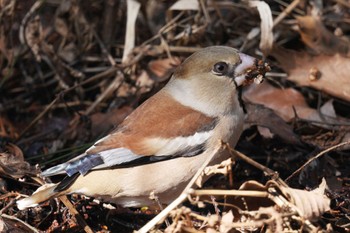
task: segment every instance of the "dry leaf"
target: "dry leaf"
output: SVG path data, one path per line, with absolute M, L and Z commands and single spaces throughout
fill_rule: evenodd
M 300 140 L 298 136 L 293 132 L 293 128 L 289 125 L 271 109 L 266 107 L 262 105 L 252 104 L 246 104 L 246 108 L 247 112 L 245 120 L 246 127 L 250 127 L 252 125 L 257 125 L 259 132 L 263 137 L 268 138 L 272 137 L 274 133 L 285 141 L 291 144 L 300 144 Z
M 285 192 L 283 193 L 288 194 L 290 200 L 299 210 L 304 218 L 311 220 L 315 220 L 322 215 L 326 211 L 330 210 L 330 199 L 324 194 L 327 186 L 324 178 L 321 183 L 317 189 L 310 191 L 303 190 L 286 187 L 279 187 Z
M 136 84 L 138 88 L 139 86 L 139 93 L 142 94 L 150 91 L 154 85 L 155 82 L 145 70 L 142 70 L 141 74 L 136 78 Z
M 33 176 L 38 173 L 37 172 L 34 167 L 33 167 L 28 163 L 24 161 L 23 153 L 22 152 L 20 148 L 13 144 L 10 143 L 5 146 L 4 145 L 4 149 L 0 154 L 0 174 L 14 178 L 20 178 L 28 174 Z
M 221 223 L 219 227 L 219 232 L 222 233 L 231 232 L 229 231 L 233 228 L 230 226 L 234 219 L 234 215 L 233 215 L 232 211 L 230 211 L 224 214 L 223 215 L 221 219 Z
M 305 44 L 316 52 L 321 54 L 332 55 L 337 53 L 341 54 L 345 56 L 350 56 L 350 42 L 340 38 L 336 36 L 325 27 L 319 17 L 307 16 L 299 16 L 297 18 L 299 26 L 301 37 Z
M 261 36 L 259 48 L 261 49 L 265 56 L 268 55 L 272 48 L 273 42 L 273 30 L 272 32 L 273 26 L 273 22 L 271 9 L 267 3 L 263 1 L 249 1 L 249 5 L 252 7 L 257 7 L 261 20 L 261 26 L 260 24 L 261 32 Z
M 274 110 L 284 121 L 289 122 L 296 116 L 293 109 L 294 107 L 297 113 L 300 118 L 307 119 L 316 110 L 309 108 L 303 96 L 299 92 L 292 88 L 283 89 L 279 89 L 274 87 L 267 82 L 265 82 L 259 85 L 253 85 L 248 88 L 244 93 L 244 99 L 245 99 L 252 103 L 265 105 L 264 106 Z
M 273 50 L 272 55 L 276 58 L 283 68 L 288 74 L 288 79 L 302 86 L 309 86 L 318 90 L 323 91 L 329 94 L 347 101 L 350 101 L 350 83 L 349 72 L 350 74 L 349 58 L 345 58 L 338 54 L 333 56 L 322 55 L 316 56 L 312 56 L 304 52 L 295 52 L 295 51 L 278 48 Z M 319 72 L 319 78 L 315 80 L 311 77 L 315 69 Z
M 151 73 L 155 75 L 157 79 L 157 81 L 161 82 L 167 80 L 173 72 L 177 66 L 178 66 L 181 64 L 181 60 L 177 57 L 173 57 L 171 58 L 162 59 L 151 61 L 148 65 L 148 67 Z
M 290 122 L 294 118 L 296 113 L 298 117 L 302 119 L 307 120 L 314 122 L 313 124 L 320 126 L 320 127 L 334 129 L 335 126 L 330 124 L 339 124 L 344 123 L 344 125 L 349 124 L 349 120 L 345 118 L 338 117 L 334 115 L 335 113 L 334 109 L 330 111 L 330 106 L 331 102 L 327 103 L 320 108 L 320 112 L 315 109 L 310 108 L 307 104 L 303 96 L 299 92 L 292 88 L 280 89 L 274 87 L 266 82 L 265 83 L 249 87 L 244 93 L 244 99 L 245 99 L 252 103 L 261 104 L 268 108 L 273 109 L 277 115 L 284 119 L 286 122 Z M 329 124 L 322 124 L 323 121 Z
M 171 10 L 195 10 L 195 11 L 199 10 L 199 4 L 198 0 L 180 0 L 176 2 L 168 9 Z
M 291 188 L 285 185 L 280 184 L 275 181 L 269 181 L 265 186 L 255 181 L 246 181 L 240 188 L 240 190 L 245 190 L 266 191 L 270 193 L 270 196 L 266 198 L 254 197 L 244 198 L 245 204 L 249 209 L 250 211 L 256 209 L 260 206 L 265 206 L 272 201 L 276 203 L 273 204 L 279 206 L 281 211 L 292 211 L 285 207 L 288 205 L 292 209 L 296 207 L 298 214 L 305 219 L 314 220 L 330 209 L 330 200 L 325 194 L 324 196 L 325 188 L 324 181 L 320 184 L 320 188 L 313 191 L 309 191 L 298 189 Z
M 14 216 L 11 216 L 3 213 L 0 219 L 0 232 L 15 233 L 38 233 L 39 231 L 33 227 L 30 226 L 30 225 L 19 219 Z
M 219 164 L 208 166 L 204 169 L 202 174 L 198 177 L 196 181 L 196 185 L 199 187 L 201 187 L 205 180 L 209 179 L 212 176 L 216 174 L 221 174 L 226 176 L 231 172 L 231 168 L 234 163 L 233 159 L 231 158 L 230 158 L 223 161 Z
M 270 128 L 259 126 L 258 125 L 257 129 L 260 135 L 261 135 L 265 138 L 269 139 L 273 138 L 274 134 L 268 129 Z
M 132 51 L 135 45 L 135 27 L 136 21 L 141 5 L 140 3 L 134 0 L 127 0 L 127 21 L 124 46 L 124 51 L 122 61 L 124 63 L 126 62 L 129 55 Z

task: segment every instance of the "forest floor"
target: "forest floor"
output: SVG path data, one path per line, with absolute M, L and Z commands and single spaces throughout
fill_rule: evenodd
M 193 52 L 210 45 L 226 45 L 268 62 L 271 68 L 262 84 L 248 86 L 242 93 L 247 112 L 244 132 L 232 154 L 234 159 L 209 170 L 217 174 L 208 180 L 201 189 L 191 189 L 191 199 L 181 200 L 181 205 L 175 205 L 169 213 L 163 213 L 169 223 L 155 221 L 152 232 L 350 232 L 350 73 L 350 3 L 344 0 L 238 1 L 181 0 L 177 1 L 91 0 L 84 1 L 72 0 L 18 1 L 0 0 L 0 232 L 131 232 L 139 229 L 159 213 L 146 207 L 139 209 L 123 209 L 79 195 L 68 196 L 71 203 L 52 200 L 30 209 L 18 210 L 15 201 L 33 193 L 40 185 L 39 172 L 78 155 L 121 122 L 129 113 L 165 85 L 178 65 Z M 53 177 L 53 183 L 63 177 Z

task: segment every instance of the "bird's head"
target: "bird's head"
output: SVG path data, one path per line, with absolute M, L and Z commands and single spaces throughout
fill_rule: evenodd
M 212 46 L 203 49 L 193 54 L 184 61 L 181 66 L 178 67 L 174 74 L 174 78 L 179 79 L 186 79 L 190 80 L 199 79 L 200 81 L 204 81 L 204 79 L 211 79 L 217 81 L 232 82 L 236 87 L 249 84 L 256 79 L 261 79 L 269 68 L 267 64 L 250 56 L 239 52 L 234 48 L 223 46 Z
M 166 89 L 171 93 L 173 97 L 185 105 L 197 109 L 210 115 L 221 114 L 230 110 L 236 105 L 237 95 L 237 88 L 249 84 L 254 81 L 260 81 L 269 69 L 267 64 L 248 55 L 239 52 L 234 48 L 223 46 L 212 46 L 203 49 L 193 54 L 184 61 L 176 70 Z

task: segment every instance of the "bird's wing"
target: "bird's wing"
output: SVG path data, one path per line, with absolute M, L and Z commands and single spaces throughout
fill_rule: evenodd
M 206 143 L 211 136 L 217 123 L 217 119 L 205 115 L 188 107 L 181 105 L 165 92 L 161 91 L 149 99 L 128 116 L 118 128 L 110 134 L 98 141 L 82 155 L 77 158 L 51 168 L 42 173 L 43 176 L 49 176 L 66 173 L 70 176 L 77 173 L 84 175 L 89 171 L 95 169 L 102 169 L 117 166 L 123 167 L 128 166 L 132 166 L 165 160 L 182 156 L 194 156 L 199 154 L 205 149 Z

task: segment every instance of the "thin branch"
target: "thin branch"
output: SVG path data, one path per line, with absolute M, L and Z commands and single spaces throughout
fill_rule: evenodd
M 294 172 L 287 178 L 284 180 L 286 181 L 290 180 L 293 177 L 298 173 L 312 162 L 320 157 L 325 154 L 331 151 L 346 145 L 349 145 L 350 143 L 350 141 L 348 141 L 336 145 L 324 150 L 318 154 L 314 157 L 309 159 L 307 162 Z

